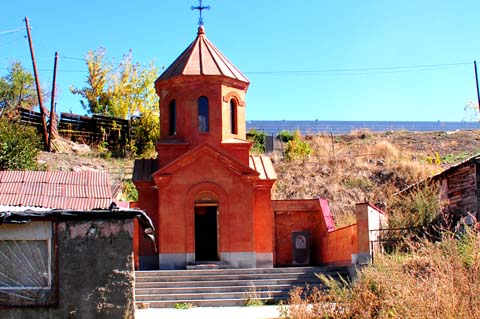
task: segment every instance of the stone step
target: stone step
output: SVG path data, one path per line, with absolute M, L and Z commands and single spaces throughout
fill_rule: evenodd
M 136 289 L 151 288 L 159 288 L 163 287 L 167 288 L 172 287 L 209 287 L 213 286 L 217 287 L 226 286 L 244 286 L 279 285 L 283 284 L 296 285 L 303 285 L 307 282 L 312 282 L 318 280 L 317 278 L 312 278 L 308 280 L 301 280 L 294 278 L 283 278 L 279 279 L 255 279 L 239 281 L 225 280 L 211 281 L 201 281 L 161 282 L 136 282 L 135 286 Z
M 195 306 L 236 306 L 243 305 L 250 300 L 261 303 L 288 299 L 288 292 L 295 287 L 303 287 L 307 284 L 313 286 L 324 288 L 320 280 L 316 277 L 314 273 L 324 273 L 336 277 L 340 275 L 348 277 L 347 267 L 293 267 L 287 268 L 233 269 L 202 269 L 177 271 L 142 271 L 136 272 L 135 295 L 137 303 L 147 304 L 151 307 L 172 307 L 179 304 L 191 304 Z
M 151 308 L 172 308 L 178 305 L 186 304 L 191 305 L 197 307 L 220 307 L 243 306 L 248 303 L 248 300 L 243 298 L 235 298 L 233 299 L 213 299 L 193 300 L 189 300 L 186 302 L 183 300 L 169 300 L 161 301 L 157 300 L 145 301 L 141 302 L 142 304 L 147 305 Z M 276 299 L 268 298 L 258 298 L 254 300 L 263 304 L 268 304 L 277 303 L 283 300 L 287 300 L 289 297 L 277 297 Z
M 150 295 L 171 294 L 175 294 L 198 293 L 198 294 L 205 293 L 213 292 L 218 293 L 243 292 L 264 291 L 285 291 L 287 292 L 296 286 L 299 287 L 304 287 L 304 284 L 268 284 L 266 285 L 241 285 L 217 286 L 195 287 L 172 287 L 150 288 L 146 288 L 136 289 L 136 295 Z M 317 283 L 310 285 L 319 287 L 322 285 L 319 283 Z
M 183 300 L 187 301 L 192 300 L 219 299 L 241 299 L 246 300 L 250 298 L 268 298 L 275 299 L 276 296 L 283 296 L 288 295 L 288 290 L 281 290 L 259 291 L 252 290 L 252 291 L 219 292 L 190 293 L 178 294 L 160 294 L 136 295 L 136 302 L 147 302 L 150 300 L 160 300 L 164 301 L 173 300 Z
M 277 279 L 281 278 L 302 279 L 310 279 L 316 277 L 312 274 L 297 273 L 281 274 L 223 274 L 201 275 L 182 275 L 168 276 L 166 275 L 162 276 L 140 277 L 136 277 L 136 282 L 169 282 L 176 281 L 174 282 L 189 281 L 214 281 L 225 280 L 240 281 L 244 280 L 265 279 Z
M 170 276 L 181 275 L 207 275 L 222 274 L 226 273 L 231 274 L 244 274 L 279 273 L 326 273 L 345 272 L 345 267 L 328 266 L 324 267 L 295 267 L 273 268 L 255 268 L 233 269 L 207 269 L 185 270 L 163 270 L 141 271 L 135 271 L 137 279 L 141 277 L 161 276 L 166 275 Z

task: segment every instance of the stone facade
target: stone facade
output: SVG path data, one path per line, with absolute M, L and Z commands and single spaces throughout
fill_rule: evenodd
M 66 318 L 70 319 L 127 318 L 134 318 L 134 304 L 133 239 L 133 219 L 118 219 L 116 220 L 76 220 L 49 222 L 53 231 L 51 256 L 53 289 L 55 296 L 48 305 L 39 305 L 31 304 L 25 307 L 10 307 L 4 304 L 0 309 L 0 319 L 37 319 Z M 12 227 L 18 228 L 23 226 L 4 224 L 2 228 L 2 233 L 8 233 Z M 31 227 L 35 222 L 24 225 L 25 234 L 31 233 Z

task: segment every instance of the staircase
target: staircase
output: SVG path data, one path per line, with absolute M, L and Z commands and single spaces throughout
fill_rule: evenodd
M 250 303 L 261 304 L 277 302 L 288 299 L 288 292 L 295 287 L 304 287 L 308 283 L 310 287 L 315 286 L 322 288 L 322 283 L 313 273 L 322 273 L 336 277 L 340 275 L 345 278 L 349 277 L 347 267 L 296 267 L 294 268 L 222 269 L 157 271 L 136 271 L 135 292 L 136 303 L 153 308 L 165 308 L 183 304 L 190 304 L 196 306 L 241 306 Z

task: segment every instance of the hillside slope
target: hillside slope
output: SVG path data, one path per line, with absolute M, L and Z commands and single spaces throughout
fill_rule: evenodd
M 328 199 L 338 227 L 354 222 L 354 203 L 369 201 L 373 203 L 380 202 L 388 203 L 392 195 L 412 183 L 416 182 L 475 154 L 480 152 L 480 131 L 436 132 L 423 133 L 403 132 L 372 133 L 368 131 L 359 131 L 346 135 L 338 135 L 333 138 L 328 135 L 318 135 L 304 138 L 312 148 L 313 152 L 308 159 L 287 161 L 280 156 L 273 156 L 274 163 L 278 178 L 272 194 L 275 199 L 290 199 L 322 197 Z M 79 155 L 72 151 L 66 151 L 62 153 L 40 153 L 38 160 L 46 170 L 81 170 L 104 171 L 110 173 L 112 182 L 118 187 L 122 180 L 131 178 L 134 160 L 120 159 L 103 159 L 94 151 Z
M 433 132 L 423 133 L 402 132 L 372 133 L 368 131 L 360 131 L 345 135 L 334 136 L 320 135 L 305 138 L 314 152 L 306 159 L 288 161 L 280 157 L 274 158 L 278 178 L 272 195 L 277 199 L 315 198 L 320 197 L 328 199 L 338 227 L 354 222 L 354 203 L 369 201 L 373 203 L 381 202 L 387 205 L 393 194 L 409 185 L 438 172 L 475 154 L 480 153 L 480 131 Z

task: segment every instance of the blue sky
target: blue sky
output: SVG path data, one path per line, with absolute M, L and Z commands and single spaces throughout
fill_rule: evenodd
M 480 42 L 478 38 L 478 15 L 480 11 L 480 0 L 363 0 L 276 0 L 203 0 L 213 8 L 203 14 L 207 36 L 251 81 L 247 99 L 247 120 L 356 120 L 461 121 L 464 117 L 464 105 L 477 99 L 472 60 L 480 60 Z M 31 70 L 31 64 L 25 30 L 7 34 L 2 32 L 24 27 L 23 18 L 29 16 L 41 82 L 51 89 L 54 52 L 59 51 L 57 111 L 85 114 L 77 97 L 69 92 L 69 86 L 84 87 L 87 73 L 85 63 L 81 60 L 88 50 L 105 47 L 108 55 L 117 61 L 132 48 L 134 60 L 147 65 L 153 60 L 158 67 L 167 66 L 181 53 L 196 36 L 198 13 L 189 9 L 198 0 L 138 0 L 31 1 L 20 0 L 3 2 L 0 14 L 0 75 L 4 75 L 10 61 L 18 60 Z

